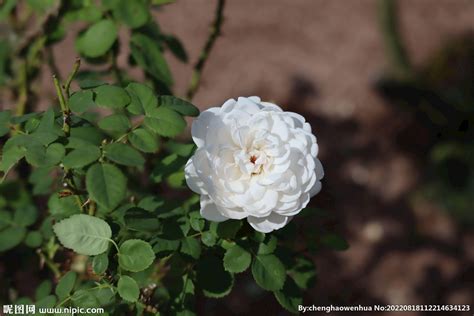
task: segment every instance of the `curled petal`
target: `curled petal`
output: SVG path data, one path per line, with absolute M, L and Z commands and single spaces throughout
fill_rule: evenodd
M 200 211 L 201 216 L 206 219 L 211 221 L 220 222 L 224 221 L 228 219 L 228 217 L 223 216 L 218 210 L 215 203 L 206 195 L 202 195 L 200 201 L 201 210 Z
M 261 218 L 250 216 L 246 219 L 252 227 L 256 230 L 263 233 L 268 233 L 274 230 L 280 229 L 285 226 L 291 219 L 290 217 L 279 215 L 275 213 L 271 213 L 268 217 Z

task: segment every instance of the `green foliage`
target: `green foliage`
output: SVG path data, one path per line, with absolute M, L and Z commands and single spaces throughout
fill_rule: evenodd
M 118 109 L 122 108 L 129 104 L 131 100 L 126 90 L 120 87 L 111 85 L 101 85 L 95 89 L 96 97 L 95 102 L 98 106 L 107 108 Z
M 172 85 L 173 81 L 169 68 L 159 46 L 155 44 L 154 40 L 146 35 L 139 33 L 132 34 L 131 43 L 131 53 L 136 63 L 146 71 L 150 76 L 166 85 L 168 87 Z
M 234 282 L 234 275 L 224 269 L 222 262 L 222 260 L 212 255 L 207 255 L 199 260 L 196 269 L 197 279 L 197 283 L 202 290 L 204 295 L 213 298 L 217 298 L 225 296 L 230 293 Z
M 169 108 L 165 107 L 159 107 L 151 110 L 145 119 L 144 124 L 153 131 L 162 136 L 168 137 L 172 137 L 177 135 L 181 133 L 184 129 L 186 127 L 186 123 L 182 116 L 173 110 Z
M 301 301 L 302 291 L 313 285 L 316 276 L 313 261 L 293 250 L 292 241 L 278 234 L 256 234 L 244 220 L 230 220 L 220 223 L 207 222 L 200 214 L 199 198 L 185 189 L 184 166 L 195 150 L 195 145 L 176 140 L 186 129 L 186 117 L 197 117 L 200 110 L 190 102 L 172 94 L 173 77 L 165 57 L 167 51 L 183 62 L 189 60 L 183 45 L 175 36 L 163 32 L 153 17 L 155 8 L 173 1 L 167 0 L 139 1 L 103 0 L 99 1 L 25 1 L 34 21 L 45 21 L 21 48 L 15 39 L 24 37 L 27 24 L 7 28 L 16 34 L 0 40 L 0 86 L 9 88 L 19 107 L 13 111 L 0 111 L 0 254 L 7 256 L 22 253 L 33 259 L 31 266 L 41 267 L 42 280 L 37 284 L 34 299 L 20 298 L 16 302 L 34 303 L 38 307 L 104 307 L 107 315 L 154 315 L 156 305 L 162 315 L 194 315 L 196 294 L 218 299 L 231 293 L 235 278 L 248 273 L 262 289 L 270 290 L 283 307 L 293 312 Z M 30 86 L 40 78 L 41 69 L 49 65 L 54 74 L 54 59 L 47 60 L 51 46 L 67 37 L 75 39 L 76 51 L 89 66 L 83 70 L 77 60 L 69 76 L 53 81 L 58 95 L 45 112 L 34 112 L 37 89 Z M 129 52 L 127 69 L 134 67 L 143 73 L 143 82 L 135 82 L 131 72 L 127 73 L 117 59 L 119 52 Z M 7 1 L 0 10 L 1 21 L 20 9 L 15 1 Z M 333 237 L 317 243 L 342 248 Z M 194 73 L 192 91 L 197 88 L 199 74 Z M 85 28 L 76 35 L 71 32 L 77 24 Z
M 103 147 L 105 157 L 118 164 L 127 166 L 138 167 L 143 166 L 145 160 L 138 151 L 131 147 L 125 144 L 121 143 L 113 143 L 107 145 Z
M 104 273 L 108 267 L 109 263 L 108 257 L 107 253 L 103 253 L 93 257 L 93 261 L 92 259 L 92 267 L 95 274 L 100 275 Z
M 274 255 L 259 255 L 255 256 L 253 263 L 251 268 L 253 276 L 258 285 L 267 290 L 273 291 L 280 290 L 283 286 L 285 282 L 286 276 L 286 271 L 284 266 L 282 262 Z
M 86 166 L 96 161 L 100 158 L 101 154 L 100 147 L 88 144 L 84 144 L 82 147 L 76 148 L 71 151 L 64 157 L 63 162 L 64 167 L 69 168 L 81 168 Z
M 77 275 L 74 271 L 70 271 L 64 275 L 59 281 L 56 287 L 55 292 L 55 293 L 60 300 L 62 300 L 69 296 L 74 287 L 75 284 L 77 279 Z
M 114 209 L 123 199 L 126 189 L 126 184 L 127 180 L 119 168 L 111 164 L 105 163 L 97 163 L 88 169 L 86 176 L 86 187 L 90 195 L 90 198 L 106 209 Z
M 122 269 L 133 272 L 138 272 L 144 270 L 150 266 L 155 259 L 155 255 L 150 244 L 142 240 L 135 239 L 131 239 L 126 241 L 120 246 L 119 253 L 119 264 Z
M 224 267 L 227 271 L 234 273 L 239 273 L 243 272 L 250 266 L 251 260 L 251 254 L 246 250 L 237 244 L 232 246 L 227 250 L 223 259 Z
M 70 97 L 69 101 L 69 105 L 70 109 L 74 112 L 81 113 L 86 111 L 92 107 L 94 106 L 93 96 L 93 92 L 89 90 L 81 90 L 76 92 Z
M 103 220 L 89 215 L 81 214 L 77 214 L 65 219 L 54 225 L 54 231 L 62 245 L 73 250 L 78 253 L 86 255 L 97 255 L 104 252 L 108 249 L 109 242 L 112 236 L 112 232 L 110 226 Z
M 79 52 L 85 56 L 90 57 L 98 57 L 104 55 L 112 46 L 117 39 L 117 28 L 114 22 L 108 19 L 104 19 L 96 23 L 91 26 L 82 34 L 78 37 L 76 42 L 76 46 Z
M 119 295 L 125 300 L 131 302 L 135 302 L 138 300 L 139 294 L 139 288 L 135 280 L 132 278 L 128 276 L 121 276 L 118 282 L 117 287 Z

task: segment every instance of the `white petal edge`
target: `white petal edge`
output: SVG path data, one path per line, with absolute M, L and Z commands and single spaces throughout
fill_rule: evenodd
M 218 210 L 214 202 L 206 195 L 202 195 L 200 201 L 201 210 L 200 211 L 201 216 L 207 220 L 211 221 L 220 222 L 226 221 L 228 218 L 222 215 Z
M 268 233 L 274 230 L 280 229 L 286 225 L 290 221 L 292 217 L 284 216 L 277 214 L 273 212 L 268 217 L 261 218 L 250 216 L 246 219 L 252 227 L 256 230 L 263 233 Z

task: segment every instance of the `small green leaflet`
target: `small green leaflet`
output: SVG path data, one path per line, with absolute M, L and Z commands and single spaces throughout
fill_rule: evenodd
M 110 49 L 117 38 L 117 28 L 112 20 L 104 19 L 94 24 L 87 29 L 87 31 L 79 36 L 76 41 L 76 46 L 80 53 L 88 57 L 96 58 L 103 55 Z
M 121 276 L 118 282 L 117 287 L 119 295 L 125 300 L 131 302 L 135 302 L 138 300 L 139 296 L 139 288 L 135 280 L 128 276 Z
M 119 264 L 122 269 L 133 272 L 138 272 L 144 270 L 151 265 L 155 258 L 155 255 L 150 244 L 142 240 L 136 239 L 126 240 L 120 247 L 119 250 Z
M 90 198 L 106 209 L 110 210 L 115 208 L 124 198 L 126 191 L 126 184 L 127 180 L 119 168 L 111 164 L 103 163 L 104 164 L 97 163 L 88 169 L 86 176 L 86 187 L 90 195 Z
M 97 255 L 106 251 L 109 243 L 111 239 L 112 233 L 110 226 L 103 220 L 96 217 L 84 214 L 78 214 L 72 216 L 57 223 L 53 227 L 55 233 L 62 245 L 73 250 L 79 254 L 88 255 Z

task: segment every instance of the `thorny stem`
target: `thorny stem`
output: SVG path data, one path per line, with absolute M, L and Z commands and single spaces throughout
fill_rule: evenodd
M 53 80 L 56 90 L 56 91 L 59 101 L 62 113 L 63 113 L 63 131 L 65 132 L 66 136 L 69 135 L 70 131 L 69 119 L 70 113 L 66 102 L 64 96 L 63 92 L 58 79 L 55 74 L 54 76 L 53 74 Z
M 58 267 L 56 263 L 55 263 L 39 249 L 38 250 L 37 252 L 40 258 L 48 267 L 53 273 L 56 279 L 60 279 L 58 278 L 62 275 L 61 274 Z
M 68 99 L 70 95 L 70 86 L 72 82 L 72 81 L 79 70 L 81 62 L 80 58 L 76 58 L 76 60 L 74 64 L 73 69 L 68 78 L 65 85 L 64 89 Z
M 217 38 L 220 34 L 224 18 L 223 17 L 223 13 L 225 4 L 225 0 L 218 0 L 218 1 L 215 13 L 215 18 L 212 25 L 210 33 L 204 47 L 196 64 L 194 67 L 190 85 L 187 92 L 186 96 L 188 100 L 192 100 L 200 86 L 203 68 L 208 58 Z
M 88 200 L 90 201 L 89 203 L 88 214 L 92 216 L 96 215 L 95 214 L 96 208 L 96 203 L 94 201 Z
M 54 54 L 52 49 L 51 46 L 47 46 L 45 47 L 47 62 L 49 67 L 52 73 L 56 75 L 61 82 L 61 80 L 59 70 L 55 62 Z
M 28 91 L 27 84 L 27 66 L 26 62 L 23 62 L 20 67 L 19 80 L 19 93 L 18 102 L 16 108 L 16 115 L 19 116 L 23 115 L 25 111 L 27 102 Z

